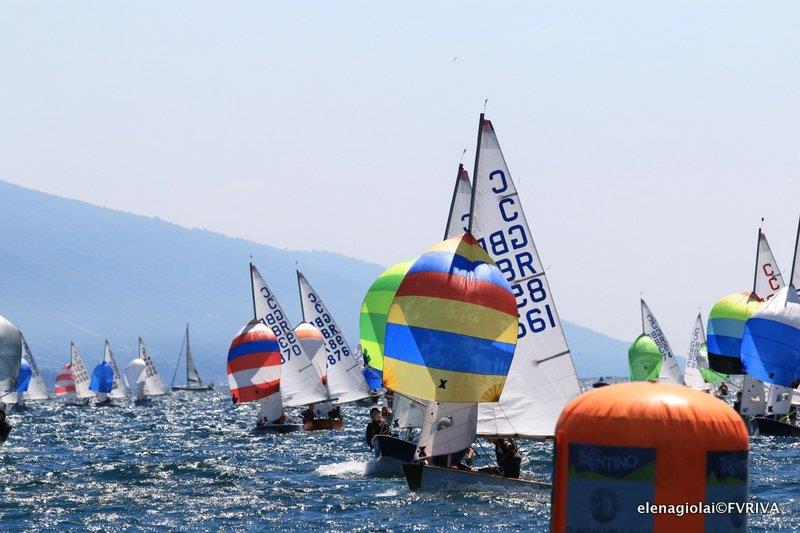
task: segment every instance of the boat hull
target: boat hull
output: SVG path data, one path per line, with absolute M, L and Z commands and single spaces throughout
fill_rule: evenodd
M 339 419 L 317 419 L 312 421 L 304 423 L 301 428 L 305 431 L 334 430 L 344 429 L 344 425 L 343 421 Z
M 260 425 L 255 427 L 254 431 L 258 433 L 263 433 L 284 434 L 300 430 L 302 425 L 296 424 L 267 424 L 265 425 Z
M 493 491 L 497 490 L 519 492 L 543 492 L 551 490 L 551 484 L 516 478 L 510 478 L 473 471 L 462 470 L 418 464 L 405 464 L 402 466 L 410 491 Z
M 205 385 L 203 386 L 172 386 L 171 389 L 173 391 L 182 391 L 203 392 L 215 390 L 213 385 Z
M 765 435 L 785 437 L 800 437 L 800 427 L 773 419 L 764 417 L 753 417 L 750 422 L 751 434 L 756 435 Z
M 366 475 L 391 475 L 398 476 L 403 474 L 402 465 L 409 463 L 413 461 L 416 448 L 416 443 L 398 438 L 390 435 L 378 435 L 373 438 L 372 442 L 373 446 L 374 458 L 367 463 Z

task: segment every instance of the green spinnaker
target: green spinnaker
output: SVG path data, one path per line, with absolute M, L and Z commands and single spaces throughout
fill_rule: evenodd
M 660 351 L 655 341 L 649 336 L 643 333 L 634 342 L 628 350 L 630 377 L 631 381 L 635 381 L 658 380 L 660 370 L 663 359 Z

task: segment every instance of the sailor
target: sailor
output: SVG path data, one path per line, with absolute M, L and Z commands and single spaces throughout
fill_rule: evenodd
M 340 406 L 336 406 L 328 412 L 328 418 L 332 420 L 341 420 L 342 418 L 341 411 L 341 407 Z
M 303 424 L 309 423 L 315 421 L 315 415 L 314 410 L 312 405 L 310 405 L 300 413 L 302 420 Z
M 733 408 L 737 413 L 740 412 L 741 408 L 741 403 L 742 393 L 743 392 L 739 391 L 736 394 L 736 398 L 733 404 Z
M 367 425 L 366 430 L 365 441 L 371 450 L 373 447 L 372 441 L 375 436 L 380 435 L 389 435 L 391 432 L 389 425 L 384 421 L 381 415 L 381 412 L 378 408 L 374 407 L 370 409 L 370 414 L 371 422 Z
M 4 408 L 0 407 L 0 443 L 4 443 L 13 427 L 7 422 L 6 415 Z
M 520 474 L 521 458 L 516 442 L 512 439 L 508 438 L 495 438 L 490 440 L 495 444 L 495 453 L 499 472 L 501 476 L 512 478 L 518 478 Z
M 723 399 L 727 397 L 728 393 L 728 389 L 727 384 L 723 382 L 724 383 L 721 383 L 717 390 L 716 398 Z

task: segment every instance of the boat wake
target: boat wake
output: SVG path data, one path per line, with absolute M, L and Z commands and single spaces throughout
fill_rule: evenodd
M 319 466 L 314 470 L 317 474 L 328 477 L 364 477 L 366 470 L 366 463 L 364 462 L 351 460 L 353 461 L 347 461 Z

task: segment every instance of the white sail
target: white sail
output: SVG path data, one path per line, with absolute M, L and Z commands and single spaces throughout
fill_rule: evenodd
M 762 231 L 759 231 L 756 271 L 755 274 L 755 294 L 764 301 L 771 299 L 784 285 L 784 282 L 781 273 L 765 235 Z
M 82 399 L 96 396 L 95 392 L 89 389 L 90 380 L 90 376 L 82 360 L 79 355 L 74 343 L 70 343 L 71 359 L 71 368 L 74 375 L 76 393 L 77 397 Z
M 472 188 L 467 171 L 463 167 L 463 165 L 459 165 L 452 201 L 445 233 L 445 240 L 462 234 L 469 229 L 469 218 Z
M 148 397 L 166 394 L 167 390 L 141 338 L 139 338 L 139 357 L 145 364 L 145 375 L 143 383 L 143 394 Z
M 481 117 L 478 152 L 478 171 L 473 177 L 474 197 L 472 232 L 495 261 L 516 293 L 520 319 L 517 347 L 499 403 L 480 404 L 478 433 L 484 435 L 517 435 L 533 437 L 553 436 L 556 422 L 565 404 L 581 392 L 575 369 L 540 258 L 537 251 L 518 195 L 491 123 Z
M 187 322 L 185 338 L 186 350 L 186 379 L 187 385 L 193 385 L 197 386 L 202 385 L 202 381 L 200 377 L 194 362 L 190 346 L 189 331 L 189 326 Z
M 112 367 L 114 379 L 112 385 L 111 391 L 107 396 L 114 399 L 119 399 L 126 398 L 128 394 L 128 390 L 122 375 L 119 370 L 108 341 L 105 339 L 104 350 L 104 361 L 108 362 Z
M 664 360 L 659 373 L 659 381 L 680 384 L 684 384 L 684 382 L 677 359 L 674 355 L 664 333 L 646 302 L 642 298 L 641 303 L 641 310 L 644 330 L 643 332 L 652 338 L 658 347 Z
M 258 423 L 262 424 L 267 424 L 272 423 L 281 418 L 284 414 L 282 400 L 280 392 L 276 392 L 259 400 L 260 408 L 258 419 Z
M 781 415 L 788 414 L 791 406 L 791 402 L 793 395 L 793 389 L 775 384 L 770 384 L 768 388 L 767 399 L 767 408 L 766 410 L 768 414 Z
M 800 296 L 800 219 L 798 222 L 798 230 L 797 232 L 792 265 L 791 282 Z
M 705 335 L 703 323 L 700 313 L 698 313 L 691 336 L 686 365 L 683 376 L 685 385 L 696 390 L 709 390 L 710 386 L 703 378 L 700 369 L 709 367 L 707 359 L 700 350 L 705 342 Z
M 744 415 L 753 416 L 762 415 L 766 413 L 766 397 L 767 391 L 764 383 L 757 379 L 745 374 L 742 387 L 742 394 L 740 402 L 740 414 Z
M 440 456 L 459 452 L 469 447 L 475 439 L 478 415 L 478 404 L 466 404 L 430 402 L 427 407 L 417 446 L 417 458 Z
M 20 335 L 22 346 L 22 357 L 29 364 L 31 371 L 31 378 L 28 388 L 23 395 L 26 400 L 46 400 L 50 398 L 47 386 L 40 372 L 28 345 L 21 331 Z
M 15 403 L 17 382 L 22 358 L 22 351 L 21 336 L 18 329 L 10 322 L 0 315 L 0 403 Z
M 418 400 L 411 398 L 395 391 L 392 404 L 393 409 L 392 416 L 392 429 L 420 428 L 424 421 L 427 405 Z
M 303 274 L 298 271 L 297 273 L 304 319 L 318 329 L 324 338 L 325 359 L 328 391 L 335 404 L 341 404 L 359 400 L 370 396 L 370 392 L 358 361 L 348 343 L 342 331 L 330 313 L 321 297 L 315 291 Z
M 273 334 L 277 337 L 281 351 L 282 358 L 281 373 L 281 392 L 284 406 L 291 407 L 306 405 L 329 400 L 328 391 L 309 356 L 303 349 L 294 333 L 288 318 L 283 311 L 274 294 L 267 285 L 255 266 L 251 264 L 251 279 L 254 293 L 255 311 L 259 320 L 272 330 Z
M 124 371 L 124 377 L 127 388 L 134 393 L 136 399 L 144 399 L 144 394 L 143 387 L 146 376 L 146 365 L 144 361 L 137 357 L 130 362 L 126 367 Z

